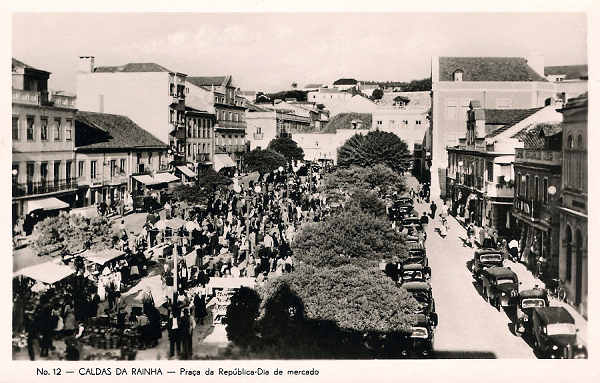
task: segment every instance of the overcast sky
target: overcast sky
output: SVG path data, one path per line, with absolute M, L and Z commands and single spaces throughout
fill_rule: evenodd
M 407 81 L 430 76 L 430 56 L 525 56 L 536 51 L 545 56 L 545 65 L 587 64 L 586 45 L 586 19 L 584 14 L 549 13 L 545 14 L 464 14 L 425 14 L 393 13 L 347 14 L 325 13 L 303 14 L 209 14 L 198 13 L 176 14 L 109 14 L 105 13 L 53 14 L 21 14 L 13 16 L 13 56 L 30 65 L 52 72 L 50 88 L 76 92 L 75 72 L 79 55 L 94 55 L 97 65 L 119 65 L 131 62 L 155 62 L 173 70 L 195 76 L 232 74 L 236 84 L 244 90 L 265 90 L 288 89 L 293 81 L 301 86 L 310 82 L 331 82 L 340 77 L 351 77 L 361 80 L 384 80 Z

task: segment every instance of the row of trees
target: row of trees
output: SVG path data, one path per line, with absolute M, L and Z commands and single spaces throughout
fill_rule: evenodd
M 244 288 L 234 295 L 226 318 L 228 338 L 242 350 L 241 355 L 246 358 L 353 358 L 394 356 L 394 348 L 408 333 L 415 321 L 414 309 L 418 303 L 403 289 L 398 287 L 376 267 L 381 259 L 403 260 L 406 256 L 406 249 L 401 235 L 391 228 L 380 193 L 400 192 L 405 188 L 402 179 L 388 167 L 380 164 L 373 167 L 356 167 L 339 168 L 324 179 L 323 190 L 330 198 L 337 198 L 345 207 L 321 222 L 305 225 L 297 235 L 291 246 L 297 266 L 294 272 L 271 280 L 257 291 Z

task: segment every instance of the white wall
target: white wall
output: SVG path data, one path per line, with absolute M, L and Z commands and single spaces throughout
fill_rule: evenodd
M 131 73 L 77 73 L 77 109 L 84 111 L 100 112 L 124 115 L 128 117 L 141 127 L 155 136 L 165 144 L 169 144 L 169 132 L 171 128 L 169 122 L 169 106 L 173 100 L 169 93 L 169 74 L 165 72 L 133 72 Z
M 394 133 L 407 143 L 409 151 L 413 151 L 415 143 L 421 144 L 429 127 L 429 123 L 426 111 L 414 111 L 403 109 L 398 109 L 390 108 L 388 109 L 377 109 L 373 114 L 371 130 L 377 130 Z M 404 125 L 403 121 L 409 122 Z M 420 120 L 420 124 L 416 123 Z
M 253 150 L 258 147 L 266 149 L 271 140 L 275 138 L 277 133 L 276 130 L 276 111 L 269 111 L 267 112 L 246 112 L 246 121 L 247 125 L 246 134 L 246 138 L 250 143 L 250 150 Z M 258 131 L 258 127 L 262 133 L 262 139 L 255 135 Z

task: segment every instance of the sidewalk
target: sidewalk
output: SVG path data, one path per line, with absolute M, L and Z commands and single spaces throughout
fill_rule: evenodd
M 507 259 L 505 262 L 505 266 L 511 268 L 517 275 L 521 283 L 520 290 L 524 290 L 534 288 L 536 285 L 542 288 L 546 288 L 544 282 L 534 276 L 530 270 L 522 263 L 518 263 Z M 549 296 L 551 306 L 560 306 L 565 308 L 571 315 L 574 318 L 576 327 L 579 329 L 579 338 L 583 344 L 587 347 L 588 335 L 588 321 L 569 304 L 560 301 L 550 295 Z M 453 217 L 458 224 L 453 229 L 457 229 L 457 235 L 466 239 L 466 229 L 463 222 Z M 476 231 L 476 239 L 478 233 Z

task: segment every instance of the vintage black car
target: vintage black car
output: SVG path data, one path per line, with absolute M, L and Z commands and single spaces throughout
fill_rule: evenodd
M 407 205 L 414 206 L 414 202 L 412 198 L 405 196 L 399 198 L 394 202 L 400 205 Z
M 402 227 L 408 229 L 408 234 L 411 235 L 415 235 L 419 232 L 423 232 L 424 234 L 424 229 L 420 221 L 420 218 L 415 216 L 411 216 L 409 217 L 405 217 L 402 221 Z
M 533 346 L 535 351 L 543 358 L 559 359 L 586 358 L 587 354 L 586 348 L 578 342 L 577 334 L 577 330 L 574 319 L 564 307 L 540 307 L 533 309 L 532 316 L 532 326 Z
M 426 315 L 433 326 L 437 326 L 437 315 L 435 312 L 435 301 L 432 292 L 431 285 L 426 282 L 407 282 L 402 285 L 417 301 L 419 303 L 419 307 L 415 313 L 418 314 L 422 314 Z
M 491 303 L 495 307 L 500 311 L 500 307 L 516 307 L 518 299 L 519 289 L 518 277 L 510 268 L 493 266 L 494 267 L 487 268 L 481 272 L 482 286 L 483 294 L 487 301 Z
M 422 247 L 417 245 L 412 245 L 414 246 L 409 246 L 408 253 L 408 257 L 401 264 L 420 264 L 425 267 L 429 267 L 426 249 Z
M 536 286 L 535 288 L 521 291 L 519 294 L 519 301 L 517 307 L 515 330 L 518 334 L 526 335 L 531 333 L 531 322 L 532 324 L 531 316 L 534 309 L 541 307 L 548 307 L 549 303 L 547 290 Z
M 392 205 L 389 211 L 390 218 L 393 220 L 401 220 L 413 214 L 414 210 L 413 205 L 402 202 L 396 199 Z
M 416 323 L 413 327 L 410 335 L 406 337 L 402 343 L 401 356 L 408 358 L 420 358 L 432 356 L 433 352 L 434 331 L 435 327 L 430 322 L 429 318 L 422 314 L 418 314 Z
M 430 268 L 417 263 L 413 263 L 411 264 L 403 264 L 401 268 L 401 274 L 399 279 L 400 283 L 415 282 L 424 282 L 428 281 L 431 277 L 431 270 Z
M 497 250 L 493 249 L 483 249 L 474 252 L 473 261 L 472 260 L 471 271 L 474 279 L 481 280 L 481 272 L 486 269 L 490 267 L 496 266 L 500 267 L 503 266 L 503 254 Z

